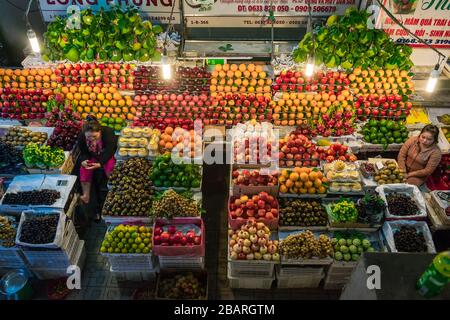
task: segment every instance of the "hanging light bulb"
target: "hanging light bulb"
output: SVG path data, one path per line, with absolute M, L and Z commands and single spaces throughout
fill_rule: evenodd
M 40 53 L 40 47 L 38 39 L 36 34 L 32 28 L 30 26 L 27 31 L 27 36 L 29 40 L 31 47 L 34 53 L 36 54 Z
M 440 74 L 439 73 L 439 64 L 436 64 L 436 65 L 432 71 L 431 71 L 426 88 L 426 92 L 430 92 L 428 93 L 434 92 L 434 90 L 438 80 Z
M 307 62 L 305 69 L 305 76 L 310 77 L 313 75 L 314 71 L 314 60 L 310 57 Z
M 162 67 L 163 79 L 167 80 L 171 79 L 171 66 L 168 61 L 168 59 L 166 49 L 164 49 L 162 59 L 161 57 Z

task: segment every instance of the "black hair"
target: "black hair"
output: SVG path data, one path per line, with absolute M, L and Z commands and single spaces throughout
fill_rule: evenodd
M 432 134 L 434 141 L 433 143 L 438 143 L 439 129 L 437 126 L 431 124 L 427 124 L 429 125 L 424 126 L 421 131 L 420 134 L 425 133 L 423 132 L 427 132 L 431 134 Z
M 94 115 L 88 115 L 85 120 L 83 124 L 83 129 L 82 127 L 83 133 L 84 133 L 92 131 L 95 132 L 100 132 L 101 130 L 101 126 L 97 119 Z

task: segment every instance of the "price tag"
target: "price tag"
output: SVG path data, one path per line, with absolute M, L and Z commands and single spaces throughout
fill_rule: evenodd
M 379 170 L 383 169 L 384 166 L 382 162 L 376 162 L 376 166 L 378 170 Z

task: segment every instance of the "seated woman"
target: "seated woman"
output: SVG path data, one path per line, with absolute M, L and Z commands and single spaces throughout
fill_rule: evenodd
M 88 204 L 90 200 L 90 194 L 94 171 L 103 167 L 105 173 L 108 179 L 113 170 L 116 162 L 114 157 L 117 147 L 117 139 L 114 132 L 111 128 L 102 126 L 100 124 L 94 116 L 89 115 L 84 122 L 82 132 L 79 138 L 78 144 L 81 152 L 80 157 L 81 162 L 80 173 L 80 180 L 82 188 L 82 194 L 81 199 L 84 203 Z M 97 214 L 96 220 L 100 220 L 100 215 Z
M 409 138 L 404 144 L 400 150 L 398 157 L 398 164 L 400 168 L 406 172 L 406 179 L 407 183 L 415 185 L 419 187 L 423 185 L 439 164 L 442 156 L 441 151 L 437 145 L 438 141 L 439 130 L 436 126 L 429 124 L 422 129 L 419 136 Z

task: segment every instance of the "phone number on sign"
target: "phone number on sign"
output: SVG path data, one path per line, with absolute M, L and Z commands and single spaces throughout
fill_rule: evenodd
M 238 12 L 268 12 L 272 10 L 274 12 L 308 12 L 308 6 L 297 6 L 293 7 L 285 6 L 272 6 L 252 5 L 248 6 L 242 5 L 238 5 Z M 312 6 L 312 12 L 334 12 L 337 10 L 336 6 Z

